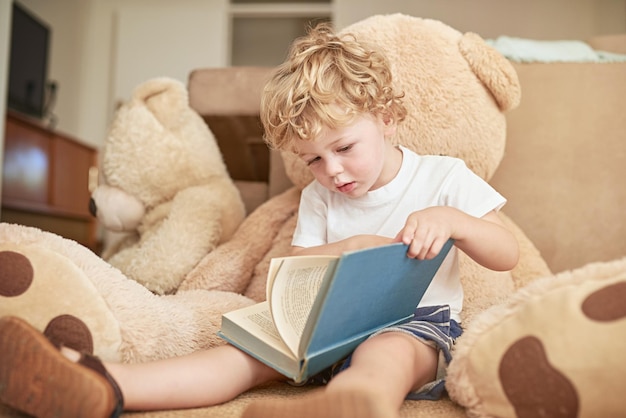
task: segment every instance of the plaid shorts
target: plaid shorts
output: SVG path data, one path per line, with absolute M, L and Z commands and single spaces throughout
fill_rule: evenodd
M 435 400 L 440 398 L 445 390 L 445 378 L 447 366 L 452 359 L 451 350 L 456 340 L 462 333 L 462 328 L 456 321 L 450 318 L 450 309 L 448 305 L 421 307 L 416 309 L 413 317 L 402 323 L 376 332 L 371 337 L 387 332 L 402 332 L 413 336 L 428 345 L 438 350 L 439 356 L 437 375 L 436 379 L 417 390 L 408 394 L 406 399 L 421 400 Z M 305 384 L 325 384 L 336 375 L 350 366 L 351 355 L 309 379 Z

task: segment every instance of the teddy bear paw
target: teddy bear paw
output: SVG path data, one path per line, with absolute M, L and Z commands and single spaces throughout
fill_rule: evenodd
M 626 348 L 626 299 L 626 258 L 617 262 L 591 264 L 580 269 L 537 281 L 516 294 L 511 301 L 488 310 L 476 317 L 458 342 L 454 359 L 450 365 L 447 386 L 451 398 L 467 408 L 470 416 L 525 417 L 571 417 L 622 416 L 626 408 L 626 400 L 620 392 L 626 383 L 626 364 L 622 358 Z
M 107 359 L 119 359 L 118 350 L 122 340 L 120 330 L 109 308 L 92 283 L 72 261 L 58 253 L 35 244 L 0 243 L 0 316 L 11 315 L 23 318 L 46 335 L 50 341 L 58 345 L 64 345 L 89 354 L 97 354 Z

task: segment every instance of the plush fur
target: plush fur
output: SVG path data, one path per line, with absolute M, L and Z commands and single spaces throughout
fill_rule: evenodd
M 106 250 L 103 257 L 127 276 L 142 284 L 155 293 L 166 294 L 175 292 L 185 275 L 208 253 L 221 243 L 228 240 L 244 218 L 245 210 L 238 191 L 228 174 L 215 138 L 202 119 L 189 107 L 187 91 L 184 85 L 177 80 L 166 78 L 155 78 L 141 84 L 134 91 L 130 100 L 118 110 L 105 142 L 102 158 L 102 183 L 92 194 L 92 206 L 103 225 L 113 231 L 128 233 L 124 239 Z

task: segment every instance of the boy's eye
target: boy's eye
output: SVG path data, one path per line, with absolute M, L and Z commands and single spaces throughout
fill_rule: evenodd
M 344 152 L 349 151 L 352 147 L 352 145 L 349 145 L 341 147 L 338 149 L 338 152 Z
M 320 160 L 322 158 L 318 157 L 316 157 L 311 159 L 310 159 L 305 162 L 307 163 L 305 164 L 310 165 Z

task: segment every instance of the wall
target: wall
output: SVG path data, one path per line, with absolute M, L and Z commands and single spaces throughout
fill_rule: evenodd
M 135 86 L 150 78 L 161 76 L 169 76 L 186 83 L 190 69 L 205 66 L 225 66 L 227 61 L 227 0 L 179 0 L 175 2 L 168 0 L 127 0 L 120 1 L 117 10 L 117 39 L 115 51 L 113 74 L 115 75 L 113 95 L 115 100 L 126 98 Z
M 143 81 L 156 76 L 168 76 L 185 81 L 190 68 L 201 66 L 223 66 L 226 62 L 226 48 L 223 39 L 227 32 L 226 19 L 226 0 L 110 0 L 18 0 L 53 28 L 48 77 L 58 83 L 58 96 L 54 112 L 58 119 L 57 129 L 74 136 L 93 146 L 99 146 L 104 139 L 116 106 L 120 101 L 128 98 L 133 87 Z
M 90 3 L 79 0 L 57 0 L 53 1 L 39 0 L 19 0 L 20 3 L 50 26 L 51 32 L 48 67 L 49 80 L 55 80 L 58 86 L 54 113 L 58 118 L 57 128 L 78 137 L 78 121 L 89 115 L 89 110 L 85 109 L 80 99 L 80 93 L 84 82 L 85 72 L 85 61 L 87 57 L 84 53 L 87 47 L 89 22 L 89 11 Z M 96 145 L 95 138 L 85 138 L 87 142 Z
M 60 0 L 19 0 L 53 27 L 50 78 L 58 81 L 59 94 L 55 111 L 58 117 L 58 129 L 98 147 L 104 139 L 117 102 L 126 99 L 134 85 L 148 78 L 159 75 L 167 75 L 184 80 L 191 69 L 204 66 L 222 66 L 227 64 L 229 43 L 228 0 Z M 333 0 L 333 19 L 340 28 L 373 14 L 400 12 L 422 17 L 439 19 L 463 31 L 474 31 L 486 38 L 505 35 L 550 39 L 564 38 L 584 39 L 597 34 L 626 32 L 626 0 L 530 0 L 520 1 L 484 0 Z M 3 9 L 10 9 L 11 0 L 0 0 L 0 19 L 7 19 Z M 6 26 L 0 32 L 0 50 L 7 41 Z M 6 68 L 0 57 L 0 81 L 6 80 Z
M 429 0 L 340 0 L 335 2 L 334 19 L 338 27 L 344 27 L 371 15 L 398 12 L 425 18 L 437 19 L 463 32 L 470 31 L 475 32 L 485 38 L 492 38 L 503 35 L 541 39 L 586 39 L 595 35 L 626 32 L 626 0 L 519 0 L 515 1 L 491 0 L 447 0 L 443 1 Z

